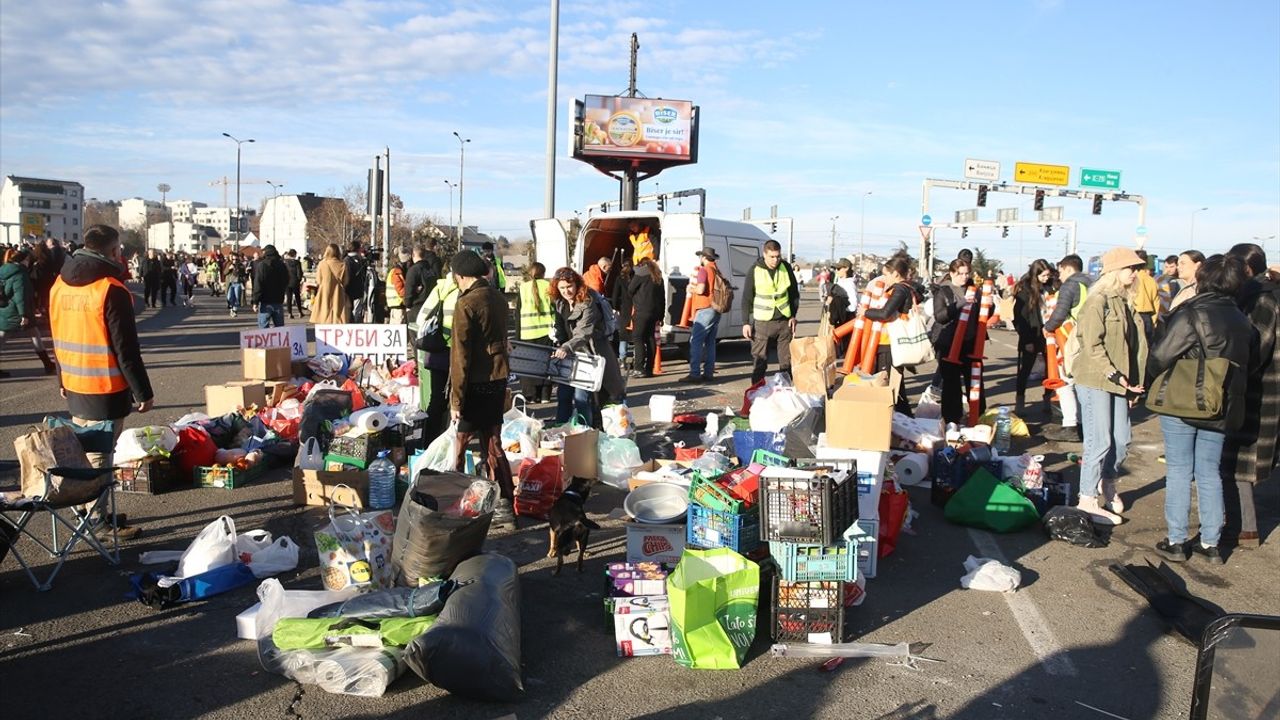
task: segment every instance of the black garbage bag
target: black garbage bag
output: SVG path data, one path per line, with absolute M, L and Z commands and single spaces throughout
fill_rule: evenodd
M 1089 548 L 1105 548 L 1109 543 L 1098 535 L 1087 512 L 1072 507 L 1058 506 L 1049 510 L 1041 520 L 1051 540 L 1060 540 L 1077 546 Z
M 519 577 L 515 563 L 505 556 L 485 553 L 460 563 L 451 578 L 457 585 L 434 625 L 406 647 L 405 661 L 414 672 L 427 681 L 454 694 L 478 699 L 504 701 L 517 699 L 523 691 L 521 671 L 521 621 Z
M 422 579 L 449 577 L 459 563 L 481 552 L 492 520 L 492 512 L 471 518 L 442 512 L 457 504 L 476 477 L 461 473 L 424 471 L 419 474 L 402 503 L 393 540 L 391 561 L 396 585 L 415 588 Z
M 390 617 L 420 617 L 438 615 L 456 584 L 450 580 L 442 582 L 435 582 L 419 587 L 381 590 L 358 595 L 344 601 L 319 607 L 309 613 L 308 618 L 333 618 L 378 619 Z
M 327 422 L 344 418 L 351 414 L 353 407 L 353 401 L 350 392 L 334 389 L 321 389 L 313 392 L 305 401 L 299 432 L 299 443 L 303 445 L 312 437 L 317 437 L 322 450 L 327 451 L 333 436 L 326 426 Z

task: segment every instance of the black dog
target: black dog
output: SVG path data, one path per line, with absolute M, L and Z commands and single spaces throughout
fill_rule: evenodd
M 593 481 L 575 477 L 570 485 L 549 511 L 550 537 L 548 557 L 554 557 L 558 560 L 553 574 L 558 575 L 562 568 L 564 556 L 576 547 L 578 554 L 577 565 L 578 571 L 582 573 L 584 557 L 590 530 L 601 528 L 598 524 L 587 517 L 584 507 Z

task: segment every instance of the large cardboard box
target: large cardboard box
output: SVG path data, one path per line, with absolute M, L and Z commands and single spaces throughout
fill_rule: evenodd
M 630 521 L 625 523 L 627 540 L 627 563 L 652 562 L 672 564 L 678 563 L 685 547 L 687 530 L 685 524 L 649 524 Z
M 248 380 L 281 380 L 290 378 L 292 369 L 291 350 L 287 347 L 272 347 L 270 348 L 248 348 L 242 350 L 242 363 L 243 377 Z
M 565 436 L 563 449 L 564 461 L 564 476 L 568 482 L 575 478 L 589 479 L 593 480 L 598 479 L 598 443 L 599 431 L 593 430 L 587 430 L 582 432 Z
M 265 406 L 266 398 L 265 387 L 261 381 L 243 381 L 228 383 L 224 385 L 205 385 L 206 405 L 206 414 L 215 418 L 235 411 L 239 408 L 254 405 L 261 407 Z
M 790 346 L 792 363 L 791 370 L 793 384 L 797 391 L 808 394 L 826 396 L 829 389 L 836 379 L 836 351 L 833 339 L 828 337 L 809 337 L 792 339 Z
M 328 505 L 331 499 L 342 504 L 363 508 L 368 505 L 368 473 L 362 470 L 331 471 L 305 470 L 295 467 L 293 471 L 293 498 L 295 505 L 305 505 L 320 506 Z
M 826 440 L 829 447 L 885 452 L 889 450 L 892 430 L 894 395 L 889 387 L 860 383 L 846 384 L 839 388 L 826 404 Z

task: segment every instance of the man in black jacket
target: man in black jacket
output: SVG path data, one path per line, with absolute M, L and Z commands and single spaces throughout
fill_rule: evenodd
M 1078 255 L 1072 254 L 1064 257 L 1058 262 L 1058 271 L 1061 282 L 1054 309 L 1044 324 L 1044 332 L 1056 332 L 1068 319 L 1074 323 L 1093 279 L 1083 272 L 1083 261 Z M 1045 438 L 1058 442 L 1080 442 L 1079 409 L 1072 378 L 1064 378 L 1067 384 L 1056 391 L 1063 417 L 1062 424 L 1056 427 L 1049 424 L 1041 431 Z M 1064 348 L 1059 348 L 1059 352 L 1064 352 Z
M 172 305 L 177 306 L 177 284 L 178 278 L 177 261 L 174 252 L 170 251 L 164 254 L 161 263 L 162 267 L 161 282 L 161 301 L 162 306 Z
M 253 268 L 253 285 L 251 303 L 256 308 L 259 328 L 280 327 L 284 326 L 283 307 L 286 290 L 290 281 L 289 272 L 274 245 L 268 245 L 263 248 L 262 257 L 255 262 Z
M 404 298 L 407 309 L 407 317 L 410 325 L 414 324 L 421 308 L 430 293 L 434 288 L 439 277 L 427 258 L 428 253 L 432 255 L 438 263 L 439 258 L 421 245 L 415 245 L 413 249 L 413 261 L 405 274 L 405 283 Z
M 345 289 L 352 306 L 352 323 L 364 323 L 366 304 L 365 300 L 367 281 L 367 262 L 362 252 L 362 244 L 360 240 L 353 240 L 344 261 L 346 269 L 346 284 Z
M 304 277 L 304 273 L 301 262 L 297 258 L 297 250 L 291 249 L 286 252 L 284 263 L 289 275 L 289 281 L 286 288 L 285 299 L 290 318 L 294 318 L 294 305 L 296 304 L 299 318 L 304 316 L 304 309 L 301 294 L 301 287 Z
M 148 249 L 146 255 L 139 264 L 139 272 L 142 277 L 144 286 L 144 302 L 148 307 L 155 308 L 159 294 L 162 272 L 162 264 L 156 250 Z
M 771 340 L 775 343 L 781 372 L 790 374 L 791 366 L 790 344 L 796 326 L 799 307 L 799 288 L 790 265 L 781 258 L 781 245 L 772 239 L 765 243 L 763 255 L 746 275 L 741 307 L 744 320 L 742 332 L 744 338 L 751 341 L 751 352 L 754 360 L 752 383 L 765 379 L 768 362 L 768 347 Z

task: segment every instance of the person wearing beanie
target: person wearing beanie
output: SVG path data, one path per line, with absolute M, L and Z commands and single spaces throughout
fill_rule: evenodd
M 473 251 L 462 251 L 454 255 L 450 266 L 459 294 L 453 314 L 452 339 L 449 374 L 449 406 L 451 419 L 457 426 L 457 451 L 456 470 L 463 471 L 466 449 L 473 437 L 478 438 L 490 479 L 499 487 L 500 499 L 494 507 L 493 526 L 514 528 L 515 520 L 513 510 L 514 487 L 510 467 L 501 443 L 501 430 L 509 372 L 508 343 L 508 308 L 504 296 L 485 279 L 491 266 Z
M 1102 276 L 1091 286 L 1080 314 L 1077 329 L 1078 345 L 1066 350 L 1069 359 L 1073 350 L 1078 352 L 1072 367 L 1083 425 L 1083 455 L 1080 473 L 1078 506 L 1097 523 L 1119 525 L 1125 507 L 1116 487 L 1117 475 L 1126 458 L 1131 435 L 1129 410 L 1145 393 L 1144 377 L 1148 354 L 1147 337 L 1135 307 L 1139 267 L 1145 267 L 1145 261 L 1131 249 L 1116 247 L 1102 254 Z
M 287 288 L 289 284 L 289 271 L 274 245 L 268 245 L 263 248 L 262 256 L 253 263 L 253 286 L 250 303 L 256 307 L 258 328 L 279 327 L 284 326 L 284 302 Z

